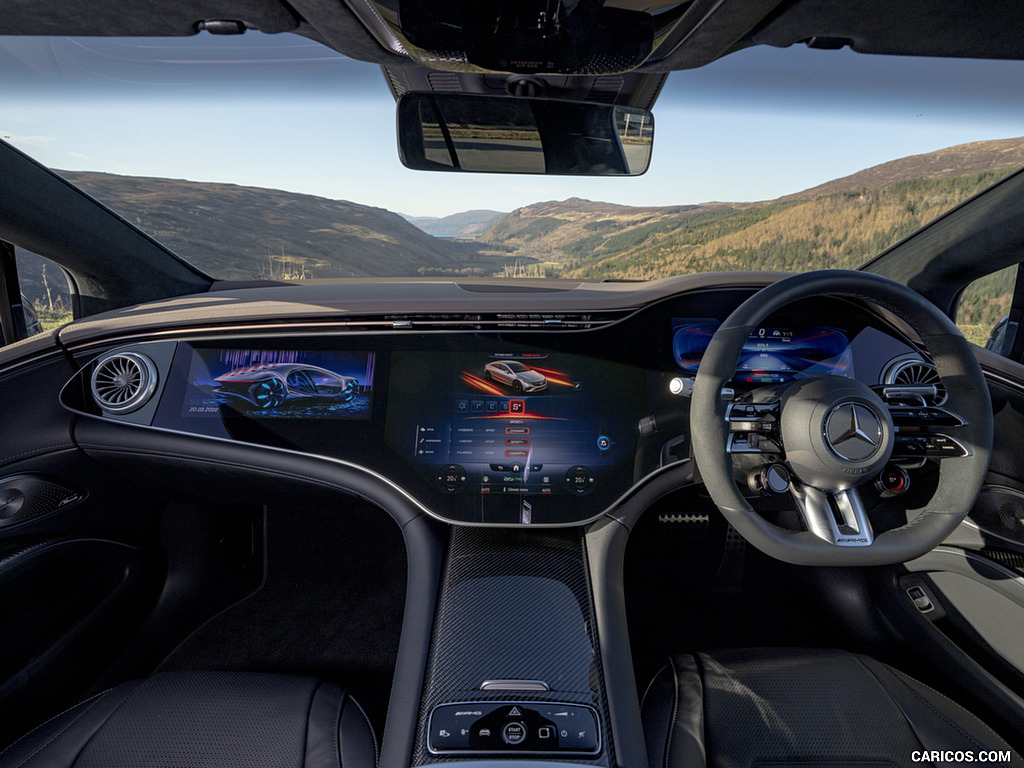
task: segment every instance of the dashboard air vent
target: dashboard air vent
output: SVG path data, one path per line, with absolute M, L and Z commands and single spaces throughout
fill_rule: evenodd
M 149 401 L 155 391 L 158 377 L 156 368 L 152 360 L 144 355 L 132 352 L 116 352 L 105 355 L 98 360 L 91 377 L 91 388 L 93 396 L 100 407 L 105 411 L 115 414 L 127 414 L 139 409 Z
M 883 383 L 886 387 L 914 389 L 920 388 L 923 396 L 932 406 L 942 403 L 946 398 L 946 392 L 934 365 L 914 355 L 906 355 L 891 361 L 885 372 Z

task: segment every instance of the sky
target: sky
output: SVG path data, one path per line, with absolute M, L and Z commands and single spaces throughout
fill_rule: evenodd
M 270 37 L 251 32 L 233 39 L 203 34 L 176 40 L 141 40 L 0 38 L 0 137 L 53 168 L 253 185 L 353 201 L 415 216 L 439 216 L 479 208 L 506 211 L 536 202 L 576 197 L 632 205 L 674 205 L 718 201 L 740 202 L 773 199 L 897 158 L 973 141 L 1024 136 L 1024 62 L 968 61 L 863 56 L 849 51 L 757 48 L 739 52 L 701 69 L 671 74 L 655 106 L 655 145 L 650 171 L 637 178 L 543 177 L 409 171 L 400 165 L 396 147 L 393 99 L 377 66 L 347 59 L 311 41 L 288 35 Z

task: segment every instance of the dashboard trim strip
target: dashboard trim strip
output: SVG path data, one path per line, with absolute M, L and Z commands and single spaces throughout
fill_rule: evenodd
M 320 454 L 243 442 L 220 437 L 186 432 L 167 428 L 128 422 L 96 415 L 73 408 L 62 402 L 63 407 L 70 412 L 93 421 L 146 431 L 155 432 L 226 445 L 254 451 L 287 455 L 303 459 L 323 461 L 362 473 L 396 492 L 421 512 L 443 523 L 454 526 L 505 529 L 540 529 L 544 528 L 563 529 L 587 526 L 625 505 L 630 497 L 653 479 L 689 462 L 682 461 L 660 467 L 638 480 L 606 507 L 591 517 L 569 523 L 533 523 L 529 524 L 491 523 L 452 520 L 435 512 L 396 483 L 372 469 L 346 460 Z M 116 446 L 75 443 L 84 449 L 89 447 L 115 449 Z M 155 455 L 166 452 L 154 451 Z

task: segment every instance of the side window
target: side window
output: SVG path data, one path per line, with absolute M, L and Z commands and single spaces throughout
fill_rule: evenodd
M 72 321 L 72 309 L 71 296 L 66 278 L 61 268 L 54 262 L 19 247 L 15 247 L 16 260 L 23 304 L 25 308 L 27 330 L 30 336 Z
M 977 279 L 965 288 L 957 304 L 955 323 L 968 341 L 1005 356 L 1009 356 L 1019 324 L 1011 309 L 1018 266 L 1013 265 Z
M 3 271 L 0 281 L 0 301 L 6 306 L 0 306 L 0 325 L 2 331 L 0 344 L 33 336 L 66 323 L 73 319 L 71 295 L 65 274 L 57 264 L 19 247 L 0 241 L 0 267 Z

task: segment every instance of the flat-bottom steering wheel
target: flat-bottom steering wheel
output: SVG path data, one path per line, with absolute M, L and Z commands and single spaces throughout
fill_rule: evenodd
M 909 561 L 933 549 L 959 525 L 973 504 L 985 478 L 991 453 L 993 419 L 987 384 L 970 346 L 947 316 L 911 288 L 870 273 L 835 270 L 795 275 L 766 287 L 739 306 L 715 333 L 700 363 L 691 400 L 691 438 L 695 460 L 711 498 L 740 535 L 763 552 L 786 562 L 808 565 L 878 565 Z M 921 436 L 926 443 L 951 448 L 939 461 L 937 488 L 924 508 L 909 510 L 906 525 L 874 535 L 857 487 L 873 480 L 891 459 L 898 432 L 889 407 L 869 386 L 842 376 L 813 376 L 774 386 L 753 406 L 728 403 L 720 393 L 733 379 L 744 345 L 765 317 L 796 300 L 830 295 L 874 304 L 903 320 L 917 333 L 933 361 L 947 395 L 939 425 L 928 410 L 902 409 L 899 415 L 899 436 Z M 738 431 L 772 431 L 774 456 L 791 475 L 790 489 L 806 530 L 796 531 L 776 526 L 759 515 L 745 499 L 734 480 L 732 448 Z

